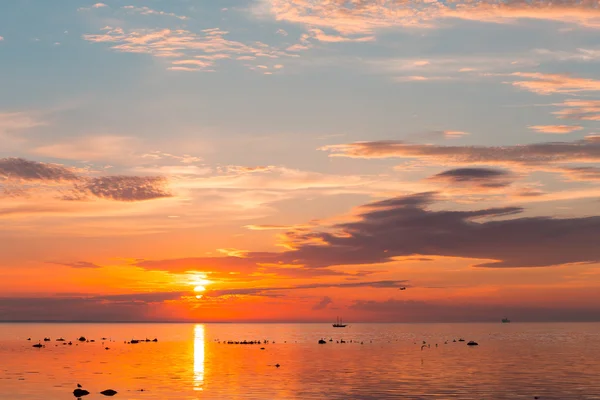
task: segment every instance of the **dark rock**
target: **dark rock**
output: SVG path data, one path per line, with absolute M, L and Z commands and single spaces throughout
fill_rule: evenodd
M 85 342 L 87 339 L 83 336 L 78 339 L 80 342 Z
M 105 396 L 113 396 L 117 394 L 117 391 L 110 389 L 108 389 L 101 392 L 99 393 Z
M 466 344 L 469 346 L 478 346 L 478 343 L 474 341 L 470 341 Z
M 82 397 L 88 395 L 89 393 L 88 391 L 83 389 L 78 388 L 73 391 L 73 395 L 76 397 Z

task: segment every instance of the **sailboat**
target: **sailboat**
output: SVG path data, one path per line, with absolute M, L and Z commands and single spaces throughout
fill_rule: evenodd
M 342 328 L 347 326 L 347 325 L 342 323 L 342 320 L 338 317 L 337 317 L 336 321 L 337 322 L 332 325 L 335 328 Z

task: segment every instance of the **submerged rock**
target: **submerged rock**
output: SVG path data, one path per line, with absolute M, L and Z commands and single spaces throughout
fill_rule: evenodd
M 99 393 L 105 396 L 113 396 L 117 394 L 117 391 L 110 389 L 108 389 L 101 392 Z
M 478 343 L 474 341 L 470 341 L 466 344 L 469 346 L 478 346 Z
M 74 396 L 79 398 L 85 396 L 89 394 L 89 392 L 88 391 L 83 389 L 78 388 L 74 390 L 73 393 Z

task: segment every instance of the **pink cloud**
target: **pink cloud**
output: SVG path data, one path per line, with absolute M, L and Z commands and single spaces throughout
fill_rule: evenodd
M 539 125 L 535 126 L 530 126 L 529 128 L 539 133 L 560 134 L 566 134 L 581 130 L 584 128 L 582 126 L 560 125 Z
M 545 95 L 556 93 L 573 93 L 589 91 L 600 91 L 600 81 L 592 79 L 574 77 L 569 75 L 561 74 L 528 73 L 526 72 L 516 72 L 511 74 L 513 76 L 528 79 L 519 81 L 512 82 L 512 85 L 538 94 Z

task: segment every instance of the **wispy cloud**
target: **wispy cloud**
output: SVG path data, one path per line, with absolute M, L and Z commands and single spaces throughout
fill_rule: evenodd
M 529 128 L 536 131 L 540 133 L 561 134 L 566 134 L 585 129 L 581 126 L 565 125 L 538 125 L 536 126 L 530 126 Z
M 132 176 L 103 176 L 105 177 L 91 178 L 80 184 L 76 184 L 73 193 L 65 196 L 70 200 L 79 200 L 85 198 L 89 195 L 106 199 L 129 202 L 150 200 L 163 198 L 173 196 L 166 187 L 167 181 L 165 177 Z
M 138 13 L 142 15 L 153 15 L 168 16 L 177 18 L 181 20 L 185 20 L 190 19 L 186 16 L 180 15 L 173 13 L 162 11 L 152 9 L 146 6 L 138 7 L 129 5 L 127 6 L 123 6 L 122 8 L 131 12 Z
M 514 179 L 514 175 L 508 171 L 488 168 L 459 168 L 445 171 L 428 178 L 433 181 L 455 185 L 464 185 L 477 187 L 484 189 L 503 188 L 510 185 Z
M 552 113 L 561 119 L 583 120 L 592 121 L 600 121 L 600 100 L 581 100 L 567 100 L 562 103 L 554 104 L 555 106 L 564 107 L 560 110 Z
M 324 296 L 321 300 L 312 307 L 313 310 L 322 310 L 326 309 L 329 305 L 333 303 L 332 299 L 330 297 L 326 296 Z
M 600 81 L 588 78 L 581 78 L 563 74 L 550 74 L 534 72 L 516 72 L 511 74 L 512 76 L 526 79 L 528 80 L 513 81 L 511 85 L 542 95 L 549 95 L 555 93 L 571 94 L 575 93 L 592 91 L 590 92 L 600 91 Z
M 574 162 L 600 162 L 600 141 L 588 136 L 586 139 L 572 142 L 551 142 L 531 144 L 516 146 L 451 146 L 420 144 L 413 144 L 400 141 L 390 141 L 358 142 L 347 144 L 323 146 L 320 150 L 331 152 L 331 156 L 359 158 L 415 158 L 436 163 L 449 163 L 462 165 L 477 164 L 526 165 L 536 165 L 557 162 L 565 163 Z
M 342 2 L 335 0 L 309 0 L 305 1 L 283 0 L 262 0 L 263 7 L 261 11 L 266 8 L 277 19 L 313 27 L 329 28 L 345 35 L 360 34 L 370 34 L 385 29 L 407 27 L 432 28 L 441 20 L 448 19 L 472 20 L 493 23 L 509 23 L 522 19 L 530 19 L 577 24 L 593 28 L 600 28 L 600 12 L 593 1 L 566 0 L 558 3 L 547 0 L 541 0 L 533 2 L 522 0 L 508 2 L 504 0 L 483 0 L 475 2 L 467 0 L 459 0 L 451 2 L 424 1 L 414 0 L 404 1 L 384 0 L 376 2 Z
M 40 126 L 46 125 L 47 123 L 35 115 L 23 112 L 14 112 L 10 113 L 0 113 L 0 137 L 8 134 L 15 133 L 21 130 L 24 130 Z
M 260 58 L 274 59 L 288 54 L 261 42 L 255 42 L 249 45 L 236 41 L 230 40 L 225 37 L 228 32 L 216 28 L 212 29 L 205 29 L 200 34 L 181 29 L 174 30 L 168 29 L 143 29 L 126 31 L 120 28 L 109 28 L 103 34 L 87 34 L 82 37 L 86 40 L 95 43 L 113 43 L 111 49 L 121 52 L 149 54 L 158 57 L 175 60 L 171 61 L 171 70 L 200 71 L 212 68 L 217 60 L 227 59 L 233 56 L 249 56 Z
M 0 181 L 4 180 L 15 181 L 38 181 L 49 182 L 76 181 L 81 179 L 72 168 L 68 168 L 61 165 L 55 164 L 43 163 L 27 160 L 20 158 L 2 158 L 0 161 Z
M 84 261 L 79 261 L 77 262 L 51 262 L 51 264 L 61 265 L 64 266 L 77 269 L 95 269 L 102 268 L 102 266 L 90 262 Z

